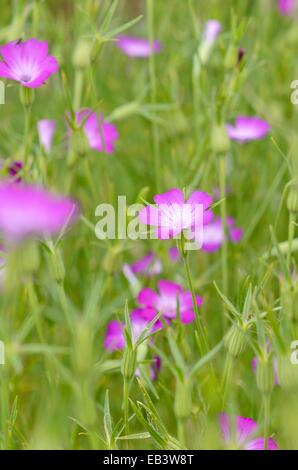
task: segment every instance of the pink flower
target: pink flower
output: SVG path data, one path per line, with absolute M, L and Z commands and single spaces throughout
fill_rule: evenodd
M 202 37 L 202 41 L 206 41 L 210 43 L 214 42 L 221 31 L 222 27 L 220 22 L 216 20 L 208 20 L 206 23 L 203 33 Z
M 38 121 L 37 126 L 38 134 L 40 143 L 44 148 L 47 154 L 50 152 L 52 146 L 52 142 L 56 127 L 56 121 L 47 119 L 43 119 Z
M 177 318 L 178 308 L 180 314 L 181 322 L 185 324 L 190 323 L 196 318 L 193 309 L 192 297 L 190 291 L 183 291 L 183 289 L 180 285 L 170 281 L 164 280 L 160 280 L 158 283 L 158 292 L 156 292 L 152 289 L 148 287 L 142 289 L 138 296 L 138 302 L 139 304 L 152 309 L 162 314 L 165 319 L 170 320 Z M 197 305 L 200 306 L 203 301 L 201 297 L 196 296 Z
M 84 109 L 76 113 L 77 124 L 80 125 L 84 122 L 83 127 L 84 131 L 89 143 L 90 147 L 95 150 L 99 152 L 104 152 L 108 154 L 113 153 L 115 143 L 119 137 L 117 129 L 113 124 L 107 123 L 104 120 L 102 114 L 98 114 L 89 109 Z
M 151 45 L 146 39 L 128 36 L 118 36 L 116 43 L 116 46 L 120 48 L 125 54 L 131 57 L 145 58 L 149 57 L 153 53 L 159 53 L 161 50 L 161 45 L 158 41 L 154 41 Z
M 296 0 L 278 0 L 278 7 L 281 14 L 286 16 L 288 15 L 292 15 L 295 11 L 296 10 L 297 4 Z
M 74 221 L 78 214 L 78 208 L 77 203 L 70 199 L 59 197 L 38 186 L 31 186 L 20 183 L 2 182 L 0 185 L 0 232 L 2 232 L 7 242 L 18 242 L 30 236 L 38 236 L 36 237 L 48 236 L 60 232 L 68 224 Z
M 252 117 L 241 116 L 237 117 L 234 126 L 228 124 L 227 129 L 228 135 L 231 140 L 235 140 L 242 143 L 250 141 L 257 140 L 264 138 L 269 132 L 271 130 L 271 126 L 265 121 L 257 117 Z
M 217 217 L 216 219 L 204 227 L 203 234 L 203 239 L 202 250 L 206 252 L 213 252 L 219 250 L 224 240 L 224 233 L 222 221 L 220 217 Z M 229 239 L 234 243 L 238 243 L 242 239 L 243 233 L 242 229 L 234 226 L 235 223 L 233 218 L 229 217 L 227 219 L 227 228 Z
M 168 250 L 168 254 L 170 259 L 173 263 L 176 263 L 178 261 L 179 257 L 179 251 L 177 247 L 172 247 Z
M 191 194 L 186 203 L 183 192 L 179 189 L 174 188 L 162 194 L 155 195 L 154 200 L 157 206 L 147 206 L 140 211 L 138 216 L 141 223 L 156 227 L 158 239 L 168 239 L 180 235 L 183 230 L 191 230 L 195 232 L 203 227 L 201 226 L 207 224 L 212 220 L 213 214 L 209 208 L 212 203 L 212 197 L 206 193 L 201 191 L 196 191 Z
M 135 262 L 130 265 L 131 270 L 135 274 L 143 274 L 147 276 L 147 277 L 151 277 L 160 274 L 162 268 L 160 260 L 156 257 L 155 253 L 151 252 L 150 252 L 142 258 Z
M 44 84 L 48 77 L 58 71 L 58 64 L 56 59 L 52 56 L 48 56 L 48 43 L 36 40 L 37 39 L 30 39 L 26 41 L 14 41 L 0 47 L 0 53 L 4 61 L 0 63 L 0 77 L 8 78 L 17 81 L 23 86 L 33 88 L 37 88 Z
M 219 418 L 220 426 L 224 441 L 227 445 L 233 449 L 252 450 L 265 450 L 265 439 L 263 438 L 255 437 L 258 427 L 257 423 L 250 418 L 246 418 L 239 416 L 236 417 L 234 426 L 231 425 L 230 418 L 226 413 L 222 413 Z M 271 437 L 268 441 L 268 450 L 278 450 L 277 444 Z
M 114 320 L 108 324 L 106 333 L 104 341 L 104 348 L 108 351 L 113 351 L 123 349 L 125 346 L 125 339 L 123 333 L 124 324 L 120 324 L 118 321 Z M 133 341 L 136 342 L 147 326 L 154 318 L 157 314 L 151 309 L 138 309 L 133 310 L 130 316 L 131 325 L 132 329 Z M 156 322 L 148 334 L 152 331 L 161 327 L 160 322 Z

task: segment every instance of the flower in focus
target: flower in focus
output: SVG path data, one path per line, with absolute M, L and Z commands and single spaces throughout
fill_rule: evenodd
M 157 227 L 157 236 L 161 239 L 168 239 L 179 235 L 183 230 L 190 230 L 194 233 L 204 225 L 210 223 L 213 217 L 213 213 L 209 208 L 212 203 L 212 197 L 207 193 L 200 191 L 194 191 L 189 197 L 186 203 L 183 192 L 179 189 L 174 188 L 162 194 L 153 196 L 156 206 L 148 205 L 140 211 L 138 216 L 141 223 Z
M 47 119 L 43 119 L 38 121 L 37 125 L 38 135 L 40 143 L 43 147 L 46 153 L 50 152 L 52 146 L 52 142 L 56 127 L 56 121 Z
M 265 121 L 257 117 L 238 116 L 236 119 L 234 126 L 229 124 L 227 125 L 227 129 L 228 135 L 231 140 L 235 140 L 239 142 L 244 143 L 249 141 L 258 140 L 264 138 L 268 134 L 272 127 Z
M 108 351 L 122 350 L 125 346 L 125 339 L 123 333 L 123 329 L 125 325 L 120 323 L 116 320 L 109 322 L 107 327 L 106 334 L 104 340 L 104 348 Z M 136 308 L 138 309 L 133 310 L 130 316 L 131 325 L 132 331 L 133 341 L 136 342 L 147 326 L 154 318 L 156 316 L 156 312 L 151 309 L 144 308 L 144 309 Z M 161 323 L 157 321 L 148 333 L 149 333 L 161 327 Z
M 219 418 L 220 426 L 224 441 L 230 449 L 241 450 L 265 450 L 265 438 L 255 437 L 258 427 L 257 423 L 250 418 L 246 418 L 239 416 L 236 417 L 234 427 L 231 423 L 230 417 L 226 414 L 222 413 Z M 271 437 L 268 441 L 268 450 L 279 450 L 276 443 Z
M 117 38 L 116 45 L 118 47 L 127 55 L 131 57 L 145 58 L 149 57 L 153 53 L 159 53 L 161 50 L 161 45 L 158 41 L 154 41 L 152 44 L 146 39 L 122 35 Z
M 166 320 L 172 320 L 177 318 L 177 313 L 179 312 L 180 319 L 183 324 L 191 323 L 195 318 L 195 314 L 193 310 L 192 296 L 190 291 L 184 291 L 181 285 L 165 280 L 160 280 L 158 283 L 158 292 L 156 292 L 152 289 L 148 287 L 143 288 L 138 295 L 138 303 L 146 307 L 155 310 L 155 312 L 160 312 Z M 203 301 L 201 297 L 196 296 L 196 302 L 199 307 Z
M 203 235 L 203 239 L 202 250 L 206 252 L 213 252 L 219 250 L 224 240 L 224 229 L 222 221 L 220 217 L 219 217 L 204 227 Z M 243 234 L 243 230 L 239 227 L 235 227 L 235 223 L 233 217 L 227 217 L 227 228 L 229 239 L 234 243 L 238 243 L 242 238 Z
M 295 11 L 297 5 L 296 0 L 278 0 L 278 7 L 281 14 L 286 16 L 288 15 L 292 15 Z
M 0 77 L 7 78 L 17 81 L 24 87 L 37 88 L 44 84 L 48 77 L 58 71 L 58 64 L 56 59 L 52 56 L 48 55 L 48 43 L 36 40 L 37 39 L 31 39 L 24 41 L 16 41 L 10 42 L 0 47 L 0 53 L 3 59 L 0 63 Z
M 83 124 L 83 129 L 88 140 L 89 146 L 94 150 L 100 152 L 104 152 L 108 154 L 113 153 L 114 149 L 115 143 L 119 137 L 117 129 L 113 124 L 105 122 L 102 114 L 98 114 L 89 109 L 84 109 L 76 113 L 76 118 L 78 126 L 79 125 Z
M 2 182 L 0 185 L 0 230 L 7 242 L 18 242 L 30 236 L 48 236 L 59 232 L 76 219 L 78 212 L 78 207 L 77 203 L 70 199 L 57 196 L 50 193 L 46 190 L 37 186 L 26 185 L 22 183 Z

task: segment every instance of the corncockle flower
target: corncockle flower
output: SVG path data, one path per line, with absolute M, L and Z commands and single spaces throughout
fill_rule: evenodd
M 43 147 L 46 152 L 47 153 L 51 153 L 50 152 L 52 145 L 53 138 L 56 128 L 56 121 L 47 119 L 43 119 L 38 121 L 37 125 L 38 135 L 40 143 Z
M 202 41 L 206 41 L 212 43 L 214 42 L 221 31 L 222 29 L 221 23 L 217 20 L 211 19 L 206 22 L 205 27 L 203 31 L 202 37 Z
M 19 174 L 20 174 L 23 168 L 23 163 L 20 161 L 15 161 L 9 166 L 8 171 L 9 175 L 13 178 L 10 179 L 15 182 L 20 182 L 22 179 Z
M 159 53 L 161 50 L 161 44 L 157 41 L 153 41 L 152 45 L 148 40 L 141 38 L 134 37 L 122 35 L 117 38 L 116 45 L 127 55 L 131 57 L 145 58 L 149 57 L 153 53 Z
M 44 84 L 48 77 L 58 71 L 58 64 L 56 59 L 52 56 L 48 55 L 48 43 L 36 40 L 37 39 L 30 39 L 23 42 L 20 40 L 11 42 L 0 47 L 0 53 L 4 61 L 0 63 L 0 77 L 7 78 L 17 81 L 24 87 L 37 88 Z
M 132 329 L 133 340 L 135 343 L 148 325 L 154 318 L 156 316 L 156 312 L 150 308 L 138 308 L 133 310 L 130 316 L 131 325 Z M 104 348 L 108 351 L 122 350 L 125 346 L 125 339 L 123 333 L 124 324 L 122 324 L 116 320 L 109 322 L 107 327 L 106 334 L 104 340 Z M 148 333 L 148 334 L 153 331 L 162 327 L 161 321 L 157 321 Z
M 278 0 L 278 7 L 281 14 L 287 16 L 287 15 L 291 15 L 295 12 L 297 5 L 297 0 Z
M 186 204 L 183 192 L 179 189 L 174 188 L 164 193 L 153 196 L 156 206 L 148 205 L 140 211 L 138 216 L 141 223 L 156 227 L 158 239 L 167 239 L 175 237 L 179 235 L 185 230 L 194 233 L 200 232 L 203 225 L 210 223 L 213 217 L 213 213 L 209 208 L 212 203 L 212 197 L 206 193 L 201 191 L 194 191 L 188 198 Z
M 239 416 L 235 417 L 235 422 L 231 424 L 231 419 L 226 413 L 222 413 L 219 418 L 220 425 L 223 438 L 229 449 L 240 450 L 265 450 L 265 439 L 260 437 L 255 437 L 258 429 L 257 423 L 252 419 Z M 268 441 L 268 450 L 278 450 L 278 446 L 274 440 L 270 438 Z
M 147 277 L 151 277 L 160 274 L 160 273 L 162 269 L 161 261 L 156 257 L 155 253 L 151 252 L 150 252 L 142 258 L 135 262 L 130 265 L 131 269 L 134 274 L 143 274 L 147 276 Z
M 229 124 L 226 126 L 228 135 L 231 140 L 235 140 L 239 142 L 244 143 L 249 141 L 258 140 L 264 138 L 268 134 L 272 127 L 265 121 L 257 117 L 240 116 L 236 118 L 234 126 Z
M 4 182 L 0 183 L 0 231 L 8 243 L 14 243 L 19 242 L 28 237 L 33 236 L 39 237 L 52 235 L 59 232 L 76 219 L 78 212 L 78 207 L 77 203 L 70 199 L 56 196 L 41 187 L 28 185 L 22 183 Z
M 110 154 L 114 151 L 114 147 L 115 143 L 119 137 L 117 129 L 113 124 L 105 122 L 102 114 L 98 114 L 89 109 L 84 109 L 76 113 L 77 124 L 80 125 L 83 123 L 83 129 L 88 140 L 89 146 L 94 150 L 100 152 L 104 152 Z
M 158 283 L 158 292 L 155 292 L 153 289 L 146 287 L 141 290 L 138 295 L 138 303 L 148 308 L 154 309 L 157 312 L 161 313 L 165 319 L 170 320 L 176 319 L 178 317 L 178 313 L 183 324 L 191 323 L 195 318 L 193 307 L 191 292 L 183 290 L 182 286 L 173 282 L 165 280 L 160 280 Z M 203 299 L 196 295 L 196 302 L 198 306 L 201 306 Z
M 204 227 L 203 233 L 203 237 L 202 250 L 206 252 L 213 252 L 219 250 L 224 240 L 224 229 L 222 221 L 220 217 L 219 217 Z M 233 217 L 227 217 L 227 229 L 229 238 L 233 243 L 237 243 L 241 241 L 243 235 L 243 231 L 241 228 L 235 227 L 235 223 Z

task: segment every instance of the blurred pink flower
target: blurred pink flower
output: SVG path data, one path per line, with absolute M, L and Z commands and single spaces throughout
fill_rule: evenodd
M 162 268 L 160 260 L 157 258 L 154 252 L 149 252 L 149 253 L 137 261 L 133 263 L 130 265 L 131 269 L 134 274 L 143 274 L 147 276 L 147 277 L 151 277 L 160 274 Z
M 29 236 L 48 236 L 59 232 L 68 224 L 74 221 L 78 214 L 78 207 L 77 203 L 70 199 L 59 197 L 50 193 L 46 190 L 40 187 L 27 185 L 20 183 L 2 182 L 0 185 L 0 231 L 4 236 L 6 242 L 18 242 Z
M 206 22 L 204 30 L 202 36 L 202 41 L 206 41 L 210 43 L 213 43 L 221 31 L 222 27 L 220 22 L 216 20 L 212 19 Z
M 38 121 L 37 125 L 38 135 L 40 143 L 44 148 L 47 154 L 50 152 L 52 146 L 52 142 L 56 127 L 56 121 L 47 119 L 43 119 Z
M 178 308 L 180 313 L 181 322 L 185 324 L 190 323 L 195 320 L 195 314 L 193 310 L 192 296 L 190 291 L 184 291 L 181 285 L 167 280 L 160 280 L 158 283 L 158 292 L 156 292 L 152 289 L 148 287 L 143 288 L 138 295 L 138 302 L 139 304 L 152 309 L 162 314 L 164 318 L 169 320 L 176 319 Z M 198 306 L 201 306 L 203 299 L 196 295 L 196 301 Z
M 226 413 L 222 413 L 219 418 L 220 426 L 224 441 L 230 448 L 230 445 L 233 449 L 252 450 L 265 450 L 265 438 L 256 438 L 255 435 L 258 429 L 258 426 L 256 422 L 250 418 L 246 418 L 239 416 L 235 417 L 235 425 L 231 424 L 231 419 Z M 278 446 L 274 440 L 270 438 L 268 441 L 268 450 L 278 450 Z
M 240 116 L 236 117 L 235 126 L 228 124 L 227 129 L 228 135 L 231 140 L 235 140 L 239 142 L 244 143 L 249 141 L 258 140 L 264 138 L 268 134 L 272 127 L 265 121 L 257 117 Z
M 203 233 L 203 239 L 202 250 L 206 252 L 213 252 L 219 250 L 224 240 L 224 233 L 222 221 L 220 217 L 217 217 L 216 219 L 207 225 L 204 226 Z M 237 243 L 241 241 L 243 235 L 243 231 L 240 227 L 235 227 L 235 223 L 233 217 L 227 217 L 227 229 L 229 238 L 233 243 Z
M 179 257 L 179 251 L 177 247 L 171 247 L 168 251 L 168 253 L 170 260 L 174 263 L 178 261 Z
M 48 56 L 48 43 L 36 40 L 37 39 L 30 39 L 23 42 L 21 40 L 8 43 L 0 47 L 0 53 L 4 61 L 0 63 L 0 77 L 7 78 L 17 81 L 23 86 L 31 88 L 37 88 L 44 84 L 48 77 L 58 71 L 58 64 L 56 59 L 52 56 Z
M 297 6 L 297 0 L 277 0 L 278 2 L 278 7 L 281 14 L 287 16 L 287 15 L 291 15 L 294 13 Z
M 145 207 L 140 211 L 138 216 L 141 223 L 157 227 L 157 236 L 161 239 L 167 239 L 172 238 L 178 235 L 183 231 L 192 229 L 195 231 L 211 221 L 213 217 L 213 213 L 209 208 L 212 203 L 212 197 L 206 193 L 201 191 L 196 191 L 191 194 L 186 203 L 183 192 L 179 189 L 175 188 L 164 193 L 153 196 L 156 206 L 150 205 Z
M 110 123 L 105 122 L 102 114 L 98 114 L 90 109 L 84 109 L 76 113 L 77 124 L 80 125 L 84 122 L 83 127 L 84 131 L 89 143 L 90 147 L 95 150 L 99 152 L 104 152 L 108 154 L 113 153 L 115 143 L 119 137 L 118 132 L 116 126 Z
M 118 47 L 127 55 L 131 57 L 145 58 L 149 57 L 153 53 L 159 53 L 161 50 L 161 45 L 158 41 L 154 41 L 151 45 L 148 40 L 141 38 L 134 37 L 122 35 L 117 38 L 116 45 Z
M 140 336 L 146 328 L 148 324 L 153 320 L 156 315 L 155 311 L 149 308 L 142 308 L 144 309 L 137 308 L 131 312 L 130 318 L 132 330 L 133 340 L 135 343 L 139 338 Z M 123 333 L 123 329 L 125 325 L 118 322 L 119 321 L 114 320 L 108 324 L 104 340 L 104 348 L 108 351 L 113 351 L 123 349 L 125 346 L 125 339 Z M 161 323 L 159 321 L 154 324 L 148 334 L 153 331 L 162 327 Z
M 9 175 L 13 178 L 10 179 L 14 182 L 21 182 L 22 178 L 21 179 L 20 174 L 23 168 L 23 163 L 20 161 L 15 161 L 9 166 L 8 171 Z

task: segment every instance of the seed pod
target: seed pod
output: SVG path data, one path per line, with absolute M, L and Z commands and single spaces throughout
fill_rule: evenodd
M 176 417 L 180 419 L 184 419 L 190 416 L 192 408 L 191 386 L 191 382 L 187 379 L 183 381 L 177 380 L 176 385 L 176 391 L 175 396 L 174 409 Z
M 256 374 L 256 380 L 258 388 L 262 394 L 269 394 L 272 392 L 274 385 L 274 370 L 272 354 L 265 358 L 267 359 L 262 358 L 258 358 Z
M 224 339 L 224 341 L 227 351 L 235 358 L 237 357 L 244 351 L 246 342 L 246 329 L 244 329 L 243 325 L 239 324 L 234 324 L 230 329 L 226 335 Z
M 121 372 L 123 376 L 124 377 L 129 379 L 133 377 L 135 373 L 136 369 L 137 359 L 137 353 L 135 349 L 133 349 L 126 347 L 124 351 L 121 366 Z
M 226 126 L 223 124 L 218 124 L 213 127 L 211 135 L 211 147 L 214 153 L 217 154 L 226 154 L 228 151 L 230 147 L 230 141 L 227 133 Z

